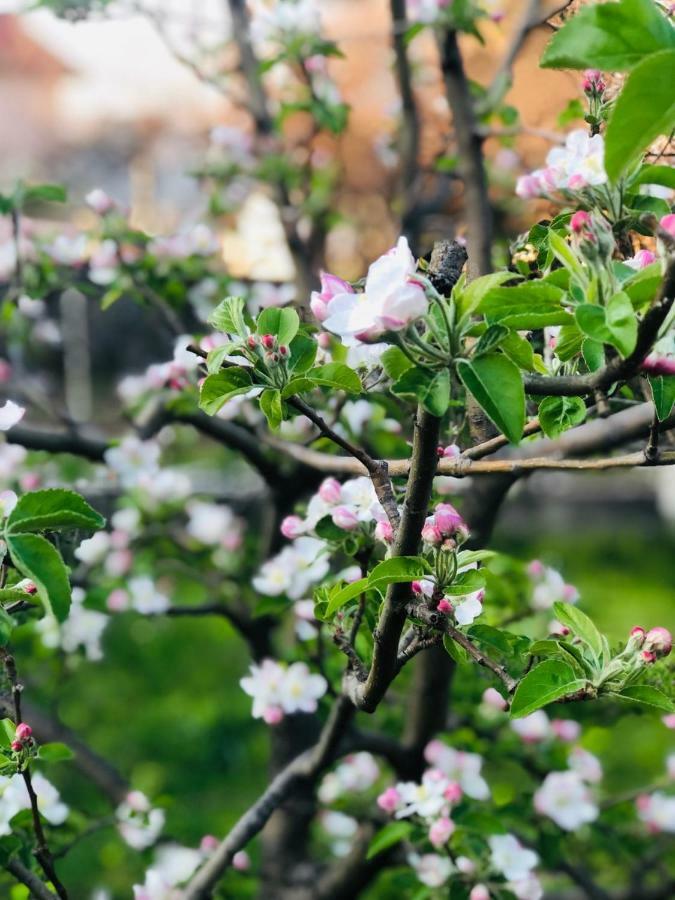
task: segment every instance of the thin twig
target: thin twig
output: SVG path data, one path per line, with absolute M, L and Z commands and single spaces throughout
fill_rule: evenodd
M 45 883 L 19 860 L 15 857 L 11 857 L 4 865 L 5 869 L 9 872 L 22 884 L 30 890 L 31 896 L 39 900 L 56 900 L 57 895 L 52 892 Z

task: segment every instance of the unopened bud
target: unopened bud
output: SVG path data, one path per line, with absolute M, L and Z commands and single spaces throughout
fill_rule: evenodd
M 573 233 L 580 234 L 590 227 L 591 223 L 591 218 L 588 212 L 581 210 L 579 210 L 572 215 L 570 222 L 570 228 Z
M 282 535 L 288 539 L 292 540 L 300 536 L 303 532 L 303 521 L 298 515 L 291 515 L 284 518 L 281 523 L 280 530 Z
M 248 347 L 252 350 L 256 348 L 257 346 L 257 339 L 255 335 L 249 335 L 246 342 Z
M 276 342 L 276 338 L 271 334 L 266 334 L 261 337 L 261 343 L 263 347 L 267 350 L 272 350 L 275 346 Z
M 24 748 L 23 744 L 19 741 L 16 741 L 16 740 L 11 742 L 11 749 L 16 752 L 21 752 Z
M 660 627 L 656 627 L 647 632 L 644 644 L 644 650 L 653 653 L 656 658 L 662 658 L 666 657 L 670 654 L 672 647 L 672 638 L 671 634 L 666 628 Z
M 656 661 L 656 654 L 652 652 L 644 649 L 641 653 L 641 657 L 645 663 L 650 664 Z
M 472 889 L 469 895 L 469 900 L 490 900 L 490 893 L 487 887 L 483 884 L 476 884 Z
M 639 648 L 643 645 L 646 637 L 646 630 L 640 626 L 636 626 L 631 629 L 630 634 L 630 638 L 632 645 Z
M 381 520 L 377 522 L 375 529 L 375 538 L 385 543 L 389 544 L 393 542 L 394 537 L 393 528 L 390 522 L 386 520 Z
M 288 357 L 290 352 L 288 346 L 284 345 L 280 345 L 278 349 L 279 355 L 284 358 Z
M 32 735 L 32 728 L 28 724 L 24 723 L 19 723 L 16 728 L 16 738 L 21 741 L 28 740 Z
M 333 505 L 339 503 L 341 496 L 341 484 L 334 478 L 330 477 L 325 479 L 321 484 L 318 491 L 319 497 L 326 503 Z
M 422 539 L 424 542 L 433 546 L 439 546 L 443 539 L 440 529 L 434 523 L 428 523 L 423 528 L 421 534 Z
M 434 847 L 439 848 L 445 845 L 455 830 L 455 824 L 449 817 L 442 817 L 434 822 L 431 826 L 429 832 L 429 839 Z
M 451 803 L 457 803 L 462 799 L 463 791 L 460 784 L 457 781 L 453 781 L 448 784 L 443 793 L 444 798 Z
M 359 524 L 359 520 L 356 514 L 350 507 L 344 506 L 338 506 L 332 511 L 331 516 L 332 520 L 337 527 L 347 531 L 355 530 Z
M 391 814 L 395 812 L 400 802 L 401 798 L 395 787 L 390 787 L 377 797 L 377 806 L 385 812 Z
M 453 606 L 447 598 L 442 598 L 439 602 L 437 608 L 440 612 L 447 614 L 451 613 L 453 610 Z

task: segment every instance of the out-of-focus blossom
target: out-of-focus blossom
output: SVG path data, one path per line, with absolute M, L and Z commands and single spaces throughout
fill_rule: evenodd
M 155 843 L 160 835 L 165 823 L 165 815 L 163 810 L 152 807 L 147 797 L 139 791 L 132 791 L 116 809 L 117 827 L 122 837 L 128 845 L 137 850 L 143 850 Z
M 430 853 L 421 855 L 411 853 L 408 857 L 408 862 L 414 870 L 420 882 L 431 888 L 437 888 L 445 884 L 455 869 L 450 859 L 446 856 L 442 856 L 437 854 Z
M 109 620 L 108 616 L 101 612 L 84 607 L 85 592 L 76 586 L 72 591 L 71 605 L 67 619 L 60 624 L 53 616 L 47 615 L 35 622 L 35 628 L 45 646 L 51 648 L 61 647 L 64 652 L 73 653 L 83 647 L 87 659 L 92 662 L 100 661 L 103 657 L 101 639 Z
M 600 135 L 589 136 L 586 130 L 579 129 L 568 133 L 564 147 L 556 147 L 549 151 L 546 160 L 546 167 L 519 178 L 516 187 L 516 193 L 525 199 L 539 196 L 546 196 L 557 191 L 572 192 L 603 184 L 608 180 L 604 167 L 604 138 Z
M 134 436 L 127 436 L 116 446 L 105 451 L 104 458 L 111 470 L 116 473 L 123 487 L 131 488 L 136 486 L 141 475 L 153 477 L 159 472 L 159 460 L 161 452 L 159 445 L 153 441 L 142 441 Z
M 132 608 L 143 615 L 156 615 L 164 613 L 171 605 L 169 598 L 161 591 L 157 587 L 153 579 L 148 576 L 137 576 L 129 580 L 127 585 Z
M 255 589 L 261 593 L 270 596 L 285 594 L 291 599 L 300 599 L 312 585 L 320 581 L 329 571 L 329 562 L 325 542 L 311 537 L 304 536 L 299 538 L 274 557 L 263 564 L 252 582 Z
M 551 726 L 548 718 L 546 714 L 543 710 L 537 710 L 530 715 L 510 721 L 510 728 L 526 743 L 536 743 L 548 739 L 551 735 Z
M 529 877 L 531 870 L 535 868 L 539 861 L 538 855 L 533 851 L 522 846 L 519 840 L 512 834 L 494 835 L 488 838 L 488 843 L 491 853 L 490 859 L 492 867 L 505 877 L 508 881 L 519 882 Z
M 254 718 L 262 718 L 269 724 L 277 724 L 285 714 L 304 713 L 314 712 L 327 687 L 325 679 L 320 675 L 310 673 L 307 665 L 301 662 L 294 663 L 287 667 L 271 659 L 267 659 L 258 664 L 251 664 L 250 674 L 241 679 L 240 683 L 243 690 L 253 698 L 252 714 Z
M 7 431 L 16 425 L 23 417 L 25 413 L 25 408 L 8 399 L 0 408 L 0 431 Z
M 318 797 L 322 803 L 330 804 L 347 793 L 367 791 L 376 782 L 380 774 L 380 770 L 374 757 L 369 752 L 360 752 L 346 757 L 333 771 L 326 774 L 323 779 L 319 788 Z
M 548 774 L 534 796 L 534 805 L 537 812 L 550 818 L 561 828 L 570 831 L 574 831 L 584 824 L 594 821 L 600 813 L 589 789 L 577 771 L 553 772 Z
M 450 781 L 458 783 L 465 794 L 470 797 L 477 800 L 486 800 L 491 795 L 487 783 L 480 773 L 483 761 L 480 755 L 457 750 L 437 740 L 432 740 L 426 747 L 424 752 L 425 758 L 428 763 L 441 771 Z
M 675 796 L 667 795 L 659 790 L 651 794 L 639 796 L 636 801 L 636 806 L 639 818 L 644 822 L 652 833 L 664 832 L 669 833 L 675 833 Z

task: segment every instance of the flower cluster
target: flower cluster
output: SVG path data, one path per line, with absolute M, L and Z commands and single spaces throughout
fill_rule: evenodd
M 572 194 L 588 188 L 604 184 L 608 180 L 604 167 L 604 138 L 600 135 L 589 136 L 587 131 L 580 129 L 568 133 L 564 147 L 557 147 L 550 150 L 546 158 L 546 166 L 521 177 L 517 181 L 516 192 L 521 198 L 548 197 L 555 193 Z
M 555 771 L 548 774 L 534 796 L 534 807 L 537 812 L 550 818 L 561 828 L 568 831 L 574 831 L 583 825 L 593 821 L 599 816 L 599 809 L 589 785 L 598 782 L 602 776 L 602 770 L 596 757 L 581 748 L 574 748 L 571 753 L 569 759 L 570 768 L 566 771 Z
M 10 824 L 13 817 L 22 810 L 27 810 L 31 808 L 30 800 L 23 777 L 19 773 L 9 777 L 0 776 L 0 836 L 10 835 L 12 831 Z M 69 808 L 61 799 L 58 791 L 41 772 L 32 772 L 32 784 L 37 798 L 38 808 L 42 816 L 52 825 L 62 825 L 69 815 Z M 20 724 L 17 729 L 17 737 L 19 732 Z
M 546 566 L 539 560 L 533 560 L 528 566 L 527 571 L 533 583 L 531 602 L 532 608 L 537 611 L 543 611 L 551 609 L 556 602 L 575 604 L 579 598 L 579 592 L 573 585 L 566 583 L 561 574 L 553 568 Z
M 318 794 L 319 799 L 322 803 L 329 804 L 333 803 L 345 794 L 365 792 L 373 786 L 380 776 L 379 767 L 374 757 L 369 752 L 359 752 L 345 757 L 335 769 L 325 775 L 319 787 Z
M 306 533 L 314 531 L 319 522 L 328 516 L 337 527 L 348 532 L 375 524 L 375 536 L 386 541 L 391 541 L 392 533 L 385 512 L 378 500 L 370 477 L 362 476 L 347 481 L 341 484 L 334 478 L 326 478 L 320 486 L 318 491 L 309 501 L 304 518 L 294 515 L 286 517 L 281 524 L 282 535 L 292 540 Z
M 153 808 L 147 796 L 139 791 L 135 790 L 128 793 L 125 799 L 116 809 L 117 828 L 124 841 L 135 850 L 143 850 L 155 844 L 161 833 L 165 823 L 165 814 L 163 810 L 158 808 Z
M 269 725 L 277 725 L 286 714 L 313 713 L 317 708 L 319 699 L 324 695 L 328 686 L 323 676 L 311 673 L 306 663 L 298 662 L 286 666 L 271 659 L 265 659 L 259 664 L 251 664 L 250 674 L 241 679 L 240 683 L 243 690 L 253 698 L 252 714 L 254 718 L 261 718 Z
M 321 581 L 329 571 L 330 563 L 326 542 L 313 537 L 303 536 L 298 538 L 262 565 L 252 581 L 253 587 L 259 592 L 268 596 L 278 596 L 284 594 L 294 601 L 302 598 L 311 586 Z

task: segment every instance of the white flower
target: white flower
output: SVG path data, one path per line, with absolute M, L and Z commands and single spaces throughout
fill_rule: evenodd
M 165 502 L 176 502 L 184 500 L 192 493 L 192 482 L 189 475 L 176 469 L 162 469 L 155 473 L 148 471 L 141 472 L 137 477 L 137 487 L 142 490 L 146 498 L 153 505 Z
M 552 733 L 550 722 L 546 714 L 543 710 L 536 710 L 533 714 L 509 721 L 510 727 L 521 739 L 527 743 L 535 743 L 546 739 L 550 737 Z
M 158 871 L 169 885 L 178 885 L 187 881 L 203 860 L 203 854 L 198 850 L 173 843 L 163 844 L 157 848 L 153 865 L 153 870 Z
M 538 812 L 551 818 L 559 827 L 569 831 L 574 831 L 584 824 L 595 820 L 600 812 L 594 802 L 590 791 L 578 773 L 574 771 L 549 773 L 534 796 L 534 806 Z
M 532 607 L 537 610 L 546 610 L 552 608 L 555 602 L 576 603 L 579 597 L 579 593 L 575 587 L 566 583 L 560 573 L 549 567 L 543 567 L 542 571 L 534 576 L 535 584 L 532 597 Z
M 134 900 L 180 900 L 181 892 L 169 883 L 160 872 L 154 869 L 149 869 L 146 873 L 143 885 L 133 884 L 133 896 Z
M 234 530 L 238 532 L 237 521 L 230 507 L 199 501 L 191 501 L 187 507 L 189 518 L 187 526 L 187 532 L 198 541 L 209 546 L 215 546 L 223 543 Z
M 510 834 L 495 835 L 488 838 L 488 842 L 491 852 L 491 865 L 509 881 L 514 882 L 521 881 L 529 877 L 531 870 L 539 863 L 539 858 L 535 852 L 522 846 L 516 837 Z
M 454 613 L 457 624 L 461 626 L 471 625 L 475 619 L 482 614 L 483 608 L 482 599 L 485 592 L 481 589 L 461 599 L 458 603 L 454 604 Z
M 639 818 L 654 832 L 675 833 L 675 796 L 669 796 L 662 792 L 658 791 L 648 795 L 643 795 L 636 800 Z
M 115 531 L 126 533 L 131 538 L 137 536 L 141 520 L 141 515 L 139 510 L 135 507 L 123 507 L 115 512 L 111 517 L 111 523 Z
M 535 875 L 531 874 L 526 878 L 509 882 L 506 886 L 509 891 L 514 894 L 517 900 L 540 900 L 543 896 L 543 889 L 539 880 Z
M 123 803 L 118 806 L 116 813 L 118 830 L 125 842 L 134 849 L 142 851 L 156 842 L 165 824 L 165 815 L 163 810 L 151 807 L 147 797 L 138 791 L 132 791 Z
M 117 276 L 118 272 L 118 249 L 115 241 L 108 239 L 103 241 L 92 255 L 89 261 L 89 279 L 94 283 L 98 285 L 105 286 L 111 284 Z
M 110 536 L 108 532 L 98 531 L 90 538 L 84 540 L 74 552 L 75 557 L 88 566 L 92 566 L 102 562 L 110 551 Z
M 127 436 L 116 446 L 105 451 L 104 456 L 105 462 L 118 476 L 123 487 L 128 488 L 135 487 L 141 476 L 149 476 L 153 478 L 159 472 L 159 460 L 161 452 L 159 445 L 153 441 L 142 441 L 134 436 Z
M 278 0 L 270 6 L 258 0 L 251 4 L 253 13 L 250 28 L 251 36 L 254 42 L 259 44 L 271 41 L 276 42 L 282 42 L 296 35 L 314 35 L 320 32 L 320 20 L 316 3 L 312 0 Z
M 490 795 L 489 787 L 480 773 L 483 761 L 480 755 L 457 750 L 444 744 L 440 741 L 434 740 L 427 745 L 424 752 L 425 760 L 447 776 L 450 781 L 456 781 L 467 796 L 477 800 L 487 800 Z
M 310 586 L 318 582 L 328 573 L 329 565 L 325 542 L 315 538 L 302 536 L 293 542 L 276 556 L 264 563 L 252 581 L 254 588 L 261 593 L 270 596 L 285 594 L 291 599 L 299 599 L 306 594 Z
M 319 675 L 311 674 L 305 663 L 297 662 L 287 667 L 271 659 L 264 659 L 260 665 L 252 664 L 250 668 L 250 674 L 241 679 L 240 684 L 245 693 L 253 698 L 252 717 L 262 718 L 269 724 L 277 724 L 284 715 L 300 712 L 314 712 L 318 705 L 317 701 L 325 693 L 327 686 L 325 679 Z
M 129 580 L 128 589 L 131 600 L 131 606 L 138 612 L 145 615 L 162 614 L 170 607 L 170 599 L 164 594 L 158 590 L 153 580 L 148 576 L 137 576 Z
M 350 293 L 337 294 L 328 304 L 328 315 L 323 324 L 324 328 L 340 336 L 343 344 L 351 346 L 358 342 L 372 343 L 388 331 L 400 331 L 427 312 L 428 304 L 423 287 L 410 280 L 416 270 L 416 263 L 405 238 L 401 237 L 395 247 L 372 264 L 369 269 L 364 292 L 360 294 Z
M 584 781 L 591 784 L 601 782 L 603 775 L 602 766 L 599 759 L 595 755 L 580 747 L 575 747 L 571 751 L 568 757 L 568 766 Z
M 0 837 L 11 833 L 9 822 L 20 810 L 29 809 L 31 805 L 25 783 L 21 775 L 17 774 L 10 778 L 0 777 Z M 69 808 L 61 799 L 58 791 L 39 771 L 32 774 L 32 784 L 37 797 L 39 811 L 51 825 L 61 825 L 69 815 Z
M 345 793 L 366 791 L 377 781 L 380 771 L 375 759 L 369 752 L 361 752 L 348 756 L 331 772 L 324 777 L 319 788 L 318 795 L 322 803 L 331 804 Z
M 45 246 L 45 251 L 53 260 L 59 264 L 67 266 L 74 266 L 79 265 L 84 262 L 87 256 L 87 239 L 85 235 L 79 235 L 71 236 L 62 234 L 57 236 L 50 245 Z
M 553 148 L 546 157 L 546 167 L 520 177 L 515 192 L 520 196 L 526 198 L 550 194 L 558 190 L 569 191 L 577 191 L 587 187 L 604 184 L 608 179 L 604 167 L 604 138 L 600 135 L 589 136 L 586 130 L 581 129 L 570 132 L 567 136 L 565 146 Z
M 320 821 L 322 826 L 328 835 L 334 839 L 331 843 L 331 848 L 334 855 L 341 857 L 346 856 L 349 852 L 352 844 L 351 840 L 358 830 L 358 821 L 352 817 L 338 811 L 327 810 L 320 813 Z
M 401 799 L 401 806 L 396 813 L 396 818 L 403 818 L 413 815 L 431 819 L 437 817 L 448 805 L 445 793 L 449 782 L 442 772 L 435 769 L 428 769 L 423 775 L 421 783 L 413 782 L 399 782 L 396 787 Z
M 18 468 L 22 465 L 26 458 L 27 452 L 24 447 L 17 445 L 4 443 L 0 445 L 0 480 L 9 480 L 13 478 Z
M 440 10 L 448 6 L 451 0 L 406 0 L 406 10 L 408 18 L 412 21 L 417 21 L 424 24 L 429 24 L 435 21 L 439 14 Z
M 22 407 L 10 400 L 7 400 L 0 409 L 0 431 L 7 431 L 16 425 L 23 417 L 26 410 Z
M 448 857 L 432 853 L 420 855 L 411 853 L 408 857 L 408 862 L 414 870 L 420 882 L 431 888 L 440 887 L 446 882 L 454 870 L 453 864 Z
M 8 490 L 0 492 L 0 519 L 7 517 L 12 513 L 18 502 L 18 496 L 14 491 Z

